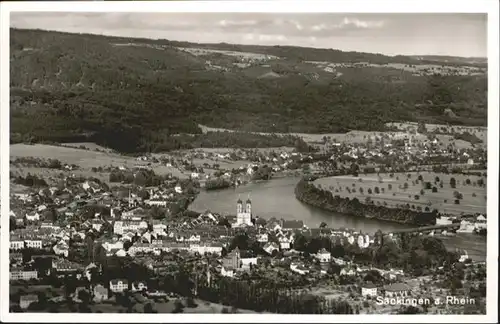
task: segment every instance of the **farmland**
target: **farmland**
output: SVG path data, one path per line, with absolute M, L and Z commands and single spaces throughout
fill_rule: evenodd
M 411 139 L 414 144 L 421 144 L 428 140 L 427 135 L 418 133 L 412 134 L 408 132 L 417 130 L 417 124 L 407 123 L 390 123 L 386 125 L 398 128 L 401 131 L 380 132 L 382 131 L 369 131 L 353 130 L 346 133 L 326 133 L 316 134 L 294 133 L 273 133 L 255 132 L 255 134 L 264 135 L 274 135 L 283 136 L 290 135 L 302 138 L 307 143 L 322 143 L 325 138 L 332 142 L 350 145 L 355 144 L 365 144 L 369 141 L 373 141 L 377 138 L 384 138 L 389 140 L 406 139 Z M 437 134 L 435 136 L 438 141 L 440 146 L 444 148 L 451 144 L 460 149 L 470 149 L 474 146 L 470 142 L 459 139 L 455 139 L 451 134 Z M 453 130 L 457 133 L 469 132 L 482 140 L 482 146 L 486 147 L 487 143 L 487 129 L 478 127 L 461 127 L 457 128 L 450 128 L 449 133 Z M 203 133 L 212 132 L 234 132 L 236 131 L 222 128 L 214 128 L 203 125 L 198 125 Z M 445 125 L 429 124 L 427 127 L 429 131 L 446 127 Z
M 97 173 L 91 171 L 92 168 L 104 167 L 116 167 L 123 166 L 129 168 L 137 166 L 146 166 L 149 162 L 137 161 L 135 158 L 114 153 L 84 149 L 61 146 L 55 146 L 38 144 L 34 145 L 18 144 L 10 145 L 10 154 L 11 160 L 21 157 L 32 157 L 46 159 L 57 159 L 64 163 L 77 165 L 80 169 L 70 172 L 76 175 L 97 177 L 101 180 L 108 181 L 109 177 L 109 173 L 105 172 Z M 35 174 L 39 174 L 45 177 L 54 177 L 60 174 L 62 170 L 25 167 L 11 166 L 11 171 L 24 175 L 28 173 Z M 161 175 L 169 173 L 180 178 L 187 177 L 176 168 L 156 164 L 150 166 L 155 173 Z
M 360 202 L 381 205 L 391 208 L 402 208 L 409 203 L 411 209 L 418 210 L 436 210 L 440 213 L 454 215 L 481 213 L 486 213 L 486 177 L 463 175 L 434 173 L 422 173 L 394 174 L 391 178 L 389 174 L 372 175 L 355 177 L 351 176 L 342 176 L 321 178 L 314 181 L 315 185 L 340 197 L 357 198 Z M 453 177 L 456 181 L 456 185 L 453 189 L 450 182 Z M 426 182 L 430 182 L 432 189 L 425 189 Z M 463 197 L 457 199 L 456 195 Z M 417 180 L 421 176 L 423 180 Z

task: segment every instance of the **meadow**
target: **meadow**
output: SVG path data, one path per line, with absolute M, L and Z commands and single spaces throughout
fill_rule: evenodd
M 326 177 L 315 180 L 314 184 L 324 190 L 329 190 L 335 195 L 343 197 L 356 198 L 363 203 L 372 202 L 377 205 L 382 205 L 391 208 L 400 208 L 408 204 L 415 210 L 421 209 L 423 211 L 437 209 L 439 213 L 454 215 L 481 213 L 486 213 L 486 177 L 428 172 L 417 173 L 395 173 L 391 178 L 390 174 L 370 175 Z M 431 188 L 435 187 L 435 190 L 425 188 L 425 182 L 431 182 Z M 452 188 L 450 181 L 453 177 L 456 182 L 456 187 Z M 422 176 L 422 181 L 417 179 Z M 462 195 L 457 199 L 456 195 Z M 481 182 L 485 184 L 480 186 Z
M 123 166 L 129 168 L 141 166 L 147 166 L 149 162 L 145 161 L 138 161 L 134 157 L 121 155 L 117 153 L 106 152 L 84 149 L 62 146 L 56 146 L 40 144 L 31 145 L 23 144 L 12 144 L 10 147 L 10 159 L 12 160 L 18 157 L 31 157 L 47 159 L 57 159 L 64 163 L 77 165 L 80 169 L 73 171 L 66 171 L 28 167 L 11 166 L 11 171 L 26 175 L 28 172 L 32 174 L 39 174 L 45 176 L 55 176 L 63 172 L 70 172 L 75 175 L 90 176 L 101 178 L 107 182 L 110 173 L 105 172 L 97 173 L 91 171 L 92 168 L 104 167 L 118 167 Z M 182 178 L 188 177 L 176 168 L 153 163 L 150 166 L 155 173 L 162 175 L 170 173 L 174 176 Z
M 402 123 L 398 124 L 392 123 L 386 125 L 398 127 L 400 131 L 383 132 L 375 131 L 367 131 L 355 130 L 344 133 L 325 133 L 317 134 L 295 133 L 274 133 L 254 132 L 255 134 L 264 135 L 276 135 L 281 136 L 290 135 L 300 137 L 307 143 L 322 143 L 325 137 L 333 142 L 350 145 L 355 144 L 366 144 L 370 138 L 373 142 L 377 138 L 385 137 L 386 139 L 393 140 L 402 139 L 406 138 L 411 139 L 414 144 L 424 143 L 429 138 L 424 134 L 409 134 L 409 130 L 416 130 L 417 126 L 410 123 L 406 124 Z M 455 139 L 452 135 L 442 134 L 438 134 L 436 137 L 440 143 L 440 146 L 444 148 L 451 144 L 460 149 L 468 149 L 472 148 L 472 143 L 463 140 Z M 476 136 L 483 141 L 482 145 L 486 147 L 487 131 L 485 128 L 462 127 L 456 132 L 463 132 L 468 131 Z M 212 132 L 235 132 L 235 130 L 209 127 L 204 125 L 198 125 L 203 133 Z M 432 130 L 445 125 L 432 124 Z

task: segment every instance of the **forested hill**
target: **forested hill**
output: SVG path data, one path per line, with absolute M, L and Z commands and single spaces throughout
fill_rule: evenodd
M 219 44 L 204 45 L 160 40 L 134 39 L 33 30 L 11 29 L 11 137 L 13 141 L 54 141 L 58 142 L 90 140 L 126 152 L 153 150 L 172 140 L 171 135 L 181 133 L 201 133 L 197 124 L 248 131 L 321 133 L 344 132 L 351 129 L 368 130 L 383 130 L 384 123 L 392 121 L 422 121 L 438 123 L 486 125 L 487 99 L 487 78 L 483 64 L 467 65 L 455 62 L 450 66 L 404 56 L 390 57 L 376 54 L 345 52 L 334 50 L 276 46 L 272 47 Z

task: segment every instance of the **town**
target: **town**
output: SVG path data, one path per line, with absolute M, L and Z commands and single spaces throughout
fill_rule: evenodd
M 424 312 L 431 313 L 480 312 L 484 304 L 486 263 L 471 260 L 465 250 L 447 251 L 433 235 L 460 235 L 453 232 L 478 232 L 486 227 L 486 213 L 463 215 L 444 214 L 436 219 L 435 225 L 459 224 L 459 230 L 435 230 L 406 237 L 397 233 L 367 233 L 345 228 L 330 228 L 325 224 L 305 224 L 300 220 L 264 218 L 252 212 L 252 206 L 260 203 L 247 196 L 234 201 L 234 213 L 223 215 L 216 211 L 194 212 L 188 207 L 201 191 L 243 186 L 254 181 L 271 181 L 276 177 L 321 177 L 352 172 L 381 174 L 395 172 L 440 172 L 484 175 L 485 153 L 481 147 L 458 148 L 451 142 L 445 148 L 432 133 L 425 136 L 415 131 L 396 136 L 365 136 L 358 144 L 338 143 L 326 138 L 307 153 L 293 148 L 278 150 L 234 149 L 222 153 L 215 150 L 189 150 L 162 156 L 138 156 L 133 167 L 121 165 L 85 168 L 59 160 L 30 157 L 11 157 L 10 272 L 12 310 L 61 312 L 76 310 L 83 312 L 104 312 L 108 310 L 128 312 L 190 312 L 212 303 L 224 305 L 219 312 L 248 312 L 371 313 Z M 474 296 L 477 302 L 466 307 L 444 303 L 419 307 L 376 303 L 376 297 L 410 296 L 440 298 L 446 295 Z M 34 174 L 23 174 L 23 168 L 54 171 L 47 178 Z M 157 174 L 153 171 L 157 165 L 177 169 L 177 174 Z M 395 251 L 402 251 L 418 261 L 403 260 Z M 277 304 L 269 288 L 280 294 L 283 301 Z M 107 171 L 108 178 L 99 177 Z M 295 305 L 307 301 L 301 308 Z

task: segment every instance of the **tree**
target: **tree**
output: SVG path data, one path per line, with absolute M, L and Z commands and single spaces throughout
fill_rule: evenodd
M 144 305 L 144 313 L 157 313 L 157 312 L 154 308 L 153 304 L 150 302 Z
M 328 225 L 324 222 L 321 222 L 320 226 L 318 227 L 322 228 L 326 228 L 327 226 Z
M 407 182 L 405 182 L 403 186 L 404 190 L 407 190 L 409 186 Z
M 380 193 L 380 190 L 378 186 L 377 185 L 374 189 L 375 193 L 378 194 Z
M 453 195 L 454 197 L 455 198 L 460 200 L 463 199 L 463 194 L 457 191 L 454 191 Z
M 423 176 L 421 175 L 418 176 L 418 181 L 423 181 Z
M 456 188 L 456 180 L 453 176 L 450 180 L 450 187 L 452 188 Z
M 372 190 L 370 187 L 368 190 L 368 194 L 372 194 Z
M 388 190 L 392 190 L 392 184 L 388 184 Z
M 432 187 L 432 191 L 433 193 L 437 193 L 438 191 L 437 187 L 433 186 L 435 187 Z

